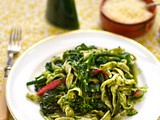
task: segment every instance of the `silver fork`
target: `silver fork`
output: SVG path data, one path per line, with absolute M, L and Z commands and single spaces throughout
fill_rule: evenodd
M 20 46 L 21 40 L 21 29 L 17 27 L 13 28 L 12 28 L 9 41 L 8 50 L 7 49 L 8 53 L 8 58 L 6 66 L 4 70 L 5 73 L 4 76 L 2 83 L 2 89 L 0 99 L 0 120 L 8 120 L 8 118 L 9 112 L 6 104 L 5 95 L 5 89 L 7 78 L 11 69 L 11 68 L 13 64 L 14 55 L 20 52 L 21 48 L 21 44 Z
M 13 64 L 13 56 L 19 52 L 20 52 L 21 48 L 20 41 L 21 43 L 21 29 L 17 27 L 16 28 L 12 28 L 10 37 L 9 41 L 8 50 L 8 58 L 7 65 L 5 69 L 5 76 L 7 77 L 11 68 Z

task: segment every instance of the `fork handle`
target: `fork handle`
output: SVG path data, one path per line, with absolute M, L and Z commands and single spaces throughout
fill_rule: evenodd
M 9 118 L 9 111 L 7 107 L 5 96 L 5 91 L 6 85 L 7 77 L 5 77 L 3 78 L 3 82 L 2 89 L 0 99 L 0 120 L 8 120 Z
M 5 70 L 5 73 L 7 69 L 8 70 L 10 70 L 13 64 L 13 52 L 10 52 L 9 50 L 8 55 L 7 66 Z M 8 71 L 8 72 L 9 72 L 10 71 Z M 7 76 L 8 76 L 8 75 L 7 74 Z

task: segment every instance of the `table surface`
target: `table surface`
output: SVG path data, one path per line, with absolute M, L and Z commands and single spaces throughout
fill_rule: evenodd
M 23 26 L 22 27 L 22 50 L 20 53 L 20 55 L 28 48 L 33 44 L 48 36 L 60 34 L 67 32 L 69 32 L 69 30 L 65 30 L 57 27 L 47 22 L 45 15 L 46 7 L 47 0 L 38 1 L 36 0 L 1 0 L 0 3 L 0 10 L 1 8 L 0 15 L 1 15 L 0 20 L 0 79 L 0 86 L 4 73 L 4 69 L 7 59 L 7 47 L 10 31 L 13 25 Z M 76 7 L 79 21 L 80 25 L 80 29 L 86 30 L 91 29 L 98 30 L 102 30 L 101 25 L 99 14 L 99 8 L 100 0 L 75 0 Z M 146 47 L 147 48 L 160 60 L 160 38 L 159 38 L 157 33 L 160 26 L 160 6 L 158 6 L 157 9 L 156 17 L 155 22 L 153 26 L 150 31 L 149 31 L 144 35 L 140 37 L 133 39 L 135 40 Z M 160 2 L 160 0 L 155 0 L 155 2 Z

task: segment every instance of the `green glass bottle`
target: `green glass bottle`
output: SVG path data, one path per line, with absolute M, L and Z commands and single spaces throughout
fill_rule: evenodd
M 78 19 L 75 6 L 74 0 L 48 0 L 46 14 L 47 19 L 52 23 L 57 26 L 62 28 L 69 29 L 78 29 L 79 27 Z

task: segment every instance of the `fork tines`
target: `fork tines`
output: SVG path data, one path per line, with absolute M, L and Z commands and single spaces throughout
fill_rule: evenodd
M 12 27 L 11 33 L 10 36 L 9 44 L 12 44 L 13 42 L 17 42 L 17 44 L 20 44 L 21 38 L 21 28 L 19 27 Z

